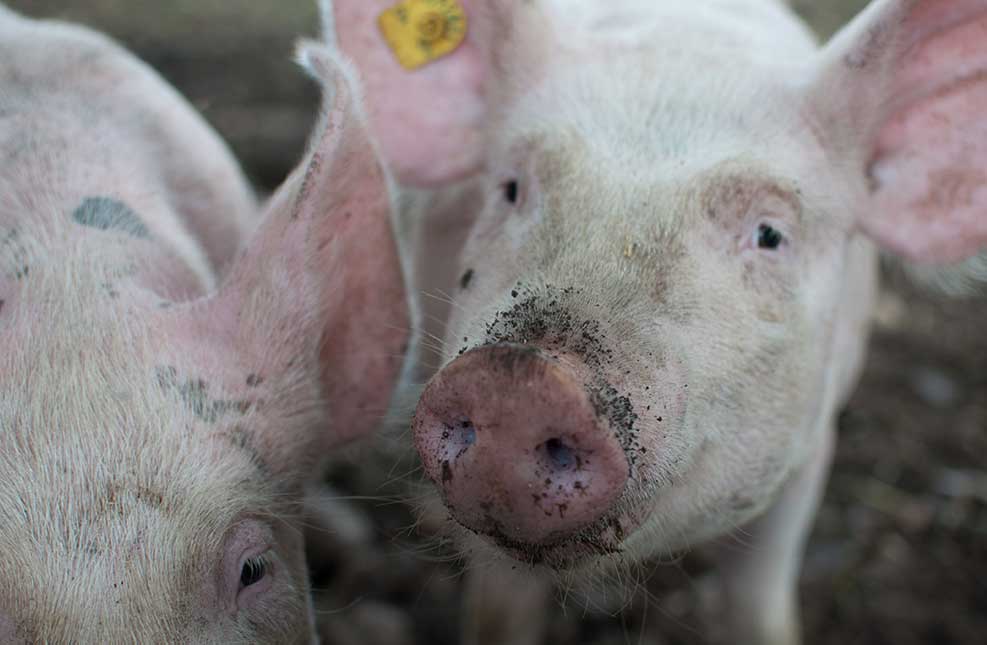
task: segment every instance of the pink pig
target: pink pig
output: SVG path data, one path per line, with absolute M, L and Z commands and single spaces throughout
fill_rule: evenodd
M 371 124 L 400 183 L 421 189 L 404 225 L 414 256 L 415 292 L 452 298 L 424 300 L 430 334 L 446 339 L 433 374 L 412 421 L 416 446 L 467 549 L 577 580 L 722 539 L 742 528 L 746 549 L 727 549 L 723 570 L 731 633 L 739 644 L 791 644 L 799 640 L 795 590 L 803 546 L 828 469 L 837 414 L 853 389 L 865 353 L 879 249 L 917 263 L 956 263 L 987 247 L 987 2 L 983 0 L 877 0 L 823 49 L 784 3 L 772 0 L 459 0 L 469 21 L 467 38 L 453 53 L 413 72 L 400 68 L 377 28 L 376 17 L 391 0 L 338 0 L 326 15 L 365 77 Z M 481 573 L 470 605 L 476 613 L 499 607 L 513 617 L 476 620 L 468 642 L 538 642 L 531 582 L 513 581 L 497 595 Z
M 298 643 L 315 641 L 302 534 L 302 491 L 331 447 L 371 430 L 388 406 L 408 338 L 409 314 L 401 268 L 391 230 L 389 180 L 366 133 L 353 71 L 321 44 L 302 47 L 300 60 L 328 89 L 329 99 L 304 162 L 279 191 L 250 239 L 255 202 L 231 154 L 201 118 L 150 69 L 102 35 L 74 26 L 25 19 L 0 6 L 0 365 L 0 643 L 69 642 Z

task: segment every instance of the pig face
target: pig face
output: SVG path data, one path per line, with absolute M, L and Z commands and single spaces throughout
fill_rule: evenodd
M 982 214 L 986 198 L 978 169 L 987 157 L 982 144 L 959 134 L 963 126 L 981 132 L 984 12 L 977 2 L 879 2 L 821 53 L 779 3 L 724 2 L 707 11 L 677 3 L 558 3 L 464 2 L 473 30 L 460 50 L 414 78 L 389 66 L 362 18 L 373 10 L 338 3 L 341 42 L 366 69 L 372 117 L 401 180 L 429 187 L 466 178 L 483 186 L 472 232 L 455 264 L 459 281 L 445 335 L 444 363 L 423 392 L 412 427 L 427 474 L 438 485 L 454 520 L 522 561 L 566 569 L 618 553 L 633 558 L 672 551 L 722 535 L 764 511 L 813 453 L 821 454 L 835 411 L 850 387 L 863 348 L 875 253 L 862 233 L 912 260 L 951 261 L 970 256 L 987 241 Z M 405 102 L 396 117 L 389 91 L 418 82 L 418 95 L 446 97 L 444 107 L 419 114 Z M 939 190 L 931 177 L 946 172 L 963 190 Z M 961 53 L 968 58 L 959 72 L 952 64 Z M 411 124 L 415 139 L 394 132 Z
M 6 348 L 0 360 L 0 540 L 5 556 L 0 564 L 0 639 L 4 642 L 311 642 L 314 635 L 302 534 L 302 492 L 331 447 L 373 429 L 387 407 L 408 336 L 408 311 L 401 269 L 391 232 L 389 182 L 363 124 L 353 72 L 328 49 L 313 44 L 302 49 L 302 63 L 332 90 L 306 160 L 274 197 L 260 226 L 215 293 L 194 300 L 168 301 L 140 269 L 122 276 L 119 267 L 142 260 L 125 242 L 135 229 L 115 230 L 87 210 L 44 209 L 59 199 L 24 199 L 10 218 L 13 242 L 0 248 L 0 345 Z M 24 157 L 24 166 L 61 167 L 59 150 L 38 150 Z M 141 142 L 120 142 L 135 158 L 142 151 Z M 30 196 L 35 187 L 12 185 L 10 193 Z
M 655 133 L 671 127 L 664 120 L 631 113 L 621 137 L 628 141 L 618 156 L 607 150 L 611 139 L 593 139 L 616 115 L 596 106 L 534 130 L 511 128 L 502 148 L 491 149 L 485 203 L 460 259 L 461 286 L 447 327 L 445 361 L 452 361 L 426 389 L 415 418 L 415 432 L 426 469 L 441 484 L 455 516 L 470 529 L 488 535 L 519 558 L 565 568 L 584 558 L 633 548 L 674 550 L 739 526 L 763 510 L 818 439 L 817 418 L 825 402 L 850 223 L 844 212 L 832 212 L 824 196 L 811 191 L 811 177 L 780 154 L 753 155 L 758 146 L 741 132 L 719 131 L 721 148 L 671 157 Z M 506 114 L 508 122 L 527 123 L 552 105 L 538 98 L 571 93 L 574 88 L 554 84 Z M 794 152 L 791 157 L 819 157 L 821 152 L 782 132 L 768 149 Z M 748 107 L 736 105 L 706 117 L 729 123 Z M 508 464 L 528 463 L 518 482 L 510 483 Z M 454 437 L 466 423 L 470 440 Z M 555 394 L 568 387 L 573 391 L 560 400 Z M 582 66 L 579 82 L 593 72 Z

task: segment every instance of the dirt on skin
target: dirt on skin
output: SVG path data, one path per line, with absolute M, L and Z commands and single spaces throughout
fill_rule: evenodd
M 935 645 L 984 643 L 987 628 L 987 301 L 956 301 L 930 296 L 897 279 L 889 281 L 878 310 L 871 352 L 861 386 L 842 417 L 836 462 L 810 543 L 801 580 L 801 602 L 807 645 Z M 8 4 L 28 14 L 78 20 L 117 36 L 183 91 L 228 140 L 262 191 L 278 184 L 300 156 L 315 112 L 318 91 L 290 61 L 295 37 L 316 34 L 315 1 L 143 0 L 16 0 Z M 429 520 L 419 523 L 409 505 L 395 501 L 418 471 L 411 459 L 398 464 L 365 450 L 332 475 L 337 492 L 354 497 L 327 504 L 338 530 L 313 556 L 320 624 L 326 643 L 373 645 L 451 645 L 457 642 L 463 566 Z M 642 572 L 640 592 L 626 603 L 613 603 L 598 593 L 592 601 L 608 610 L 587 609 L 571 598 L 566 610 L 551 606 L 548 643 L 598 645 L 732 643 L 717 620 L 717 602 L 702 562 L 687 558 Z M 824 37 L 866 3 L 861 0 L 798 0 L 794 2 Z

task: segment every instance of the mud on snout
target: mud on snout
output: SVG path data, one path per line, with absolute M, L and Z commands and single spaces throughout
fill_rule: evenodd
M 579 289 L 545 289 L 527 293 L 521 287 L 511 290 L 511 304 L 491 316 L 480 342 L 463 348 L 427 385 L 413 419 L 413 434 L 427 474 L 438 487 L 454 520 L 469 530 L 488 538 L 508 555 L 525 563 L 568 569 L 599 557 L 619 553 L 625 537 L 640 524 L 624 500 L 634 483 L 637 463 L 648 450 L 638 442 L 641 419 L 631 394 L 615 387 L 610 376 L 620 373 L 626 383 L 625 362 L 618 358 L 604 330 L 606 322 L 573 313 Z

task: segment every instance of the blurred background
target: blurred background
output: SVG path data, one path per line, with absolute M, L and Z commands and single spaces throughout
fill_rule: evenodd
M 987 299 L 958 301 L 923 293 L 896 276 L 889 276 L 878 308 L 871 354 L 861 387 L 841 419 L 837 459 L 807 555 L 800 591 L 807 645 L 977 644 L 987 642 Z M 291 61 L 295 38 L 317 33 L 316 0 L 7 0 L 10 6 L 27 14 L 82 22 L 115 36 L 151 64 L 188 97 L 229 142 L 261 193 L 274 188 L 300 158 L 319 98 L 315 87 Z M 426 527 L 413 531 L 414 518 L 405 505 L 391 501 L 394 487 L 380 488 L 379 481 L 399 478 L 410 466 L 396 466 L 369 455 L 362 462 L 342 466 L 334 477 L 337 490 L 353 497 L 340 516 L 340 532 L 315 574 L 320 624 L 326 643 L 352 645 L 451 645 L 457 641 L 462 566 Z M 624 604 L 600 613 L 572 603 L 566 612 L 552 607 L 550 643 L 598 645 L 732 643 L 729 635 L 718 632 L 703 563 L 687 558 L 642 577 L 642 590 Z M 865 5 L 866 0 L 797 0 L 798 8 L 824 39 Z

